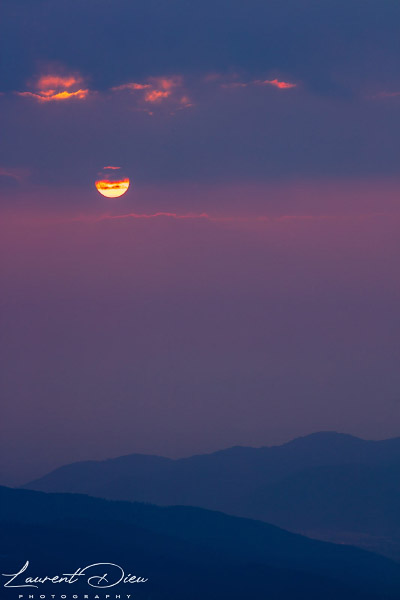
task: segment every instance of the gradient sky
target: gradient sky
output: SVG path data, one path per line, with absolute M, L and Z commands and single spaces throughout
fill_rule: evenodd
M 206 0 L 202 2 L 141 0 L 3 0 L 0 17 L 0 114 L 1 386 L 0 483 L 19 483 L 68 461 L 120 455 L 135 451 L 180 456 L 238 444 L 266 445 L 318 430 L 333 429 L 374 439 L 400 434 L 399 308 L 400 202 L 400 80 L 399 3 L 391 0 Z M 103 198 L 93 184 L 105 165 L 117 165 L 132 184 L 120 199 Z

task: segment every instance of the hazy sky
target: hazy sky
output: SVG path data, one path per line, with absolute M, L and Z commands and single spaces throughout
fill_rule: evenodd
M 399 308 L 400 194 L 399 158 L 400 118 L 399 36 L 400 3 L 389 0 L 206 0 L 202 2 L 139 0 L 3 0 L 0 17 L 1 63 L 0 101 L 1 396 L 0 483 L 22 482 L 64 462 L 140 451 L 178 456 L 239 444 L 264 445 L 322 429 L 336 429 L 372 439 L 400 434 Z M 93 185 L 99 171 L 106 165 L 120 166 L 132 181 L 129 191 L 119 199 L 103 199 Z

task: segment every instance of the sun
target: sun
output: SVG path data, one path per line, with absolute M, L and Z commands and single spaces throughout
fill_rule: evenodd
M 95 186 L 99 193 L 108 198 L 116 198 L 121 196 L 126 193 L 130 185 L 130 179 L 127 177 L 123 178 L 119 171 L 120 167 L 107 166 L 103 168 L 102 172 L 98 174 L 100 178 L 95 181 Z
M 97 189 L 103 196 L 110 198 L 116 198 L 121 196 L 126 193 L 129 187 L 130 183 L 129 178 L 125 178 L 127 179 L 110 181 L 104 180 L 98 180 L 94 183 Z

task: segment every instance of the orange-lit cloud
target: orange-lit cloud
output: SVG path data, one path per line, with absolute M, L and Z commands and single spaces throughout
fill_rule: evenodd
M 183 83 L 183 78 L 180 76 L 173 76 L 170 77 L 151 78 L 152 83 L 153 87 L 163 90 L 171 90 L 177 87 L 181 87 Z
M 32 98 L 40 102 L 63 101 L 68 100 L 73 98 L 82 100 L 87 98 L 89 94 L 89 89 L 81 87 L 83 80 L 82 76 L 76 75 L 45 74 L 39 77 L 33 87 L 35 91 L 30 91 L 16 92 L 19 96 Z
M 154 113 L 145 108 L 146 104 L 160 105 L 168 101 L 167 105 L 171 108 L 187 108 L 193 105 L 184 88 L 183 81 L 183 77 L 178 75 L 164 77 L 148 77 L 144 83 L 130 82 L 111 88 L 112 91 L 130 91 L 135 93 L 139 93 L 138 98 L 138 102 L 143 104 L 143 109 L 150 115 Z
M 129 178 L 125 178 L 117 181 L 113 180 L 98 180 L 94 183 L 97 189 L 104 197 L 114 198 L 122 196 L 128 189 L 130 184 Z
M 144 97 L 146 102 L 157 102 L 170 96 L 171 92 L 167 90 L 166 91 L 160 90 L 152 90 L 148 92 L 147 92 Z
M 82 82 L 82 77 L 78 76 L 66 76 L 66 77 L 55 75 L 44 75 L 39 78 L 37 82 L 37 88 L 43 90 L 48 90 L 52 88 L 63 88 L 68 89 L 74 86 L 80 85 Z
M 79 89 L 78 91 L 72 92 L 65 91 L 61 92 L 56 92 L 52 90 L 49 90 L 45 92 L 34 93 L 30 92 L 17 92 L 18 95 L 24 97 L 31 97 L 41 102 L 58 101 L 63 100 L 67 100 L 73 98 L 84 99 L 88 97 L 89 91 L 88 89 Z
M 131 93 L 135 99 L 134 109 L 146 111 L 151 116 L 156 109 L 163 107 L 172 115 L 176 110 L 186 109 L 195 105 L 181 75 L 170 75 L 158 77 L 148 77 L 142 82 L 133 81 L 120 84 L 111 88 L 110 92 L 126 92 Z M 28 86 L 28 90 L 15 92 L 20 96 L 30 98 L 42 103 L 58 101 L 65 101 L 73 99 L 84 100 L 92 93 L 84 84 L 84 80 L 82 76 L 76 73 L 68 74 L 56 72 L 57 66 L 54 71 L 40 76 Z M 214 84 L 219 88 L 234 89 L 245 88 L 253 86 L 271 86 L 281 90 L 296 88 L 298 84 L 278 79 L 259 79 L 247 81 L 242 81 L 238 73 L 222 74 L 212 73 L 205 76 L 200 80 L 202 84 Z M 382 96 L 393 96 L 398 94 L 383 94 Z
M 105 168 L 103 169 L 118 170 L 122 168 L 118 166 L 106 166 L 102 168 Z
M 277 80 L 279 79 L 274 79 L 272 80 L 263 80 L 265 81 L 257 80 L 253 82 L 253 83 L 257 85 L 270 85 L 275 87 L 279 89 L 290 89 L 298 86 L 296 85 L 298 84 L 282 81 Z

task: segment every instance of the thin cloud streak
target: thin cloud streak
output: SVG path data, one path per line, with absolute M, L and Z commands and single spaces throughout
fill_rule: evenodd
M 69 100 L 69 99 L 73 98 L 82 100 L 87 98 L 89 94 L 89 89 L 80 89 L 74 92 L 63 91 L 56 93 L 41 92 L 37 93 L 29 92 L 28 91 L 22 92 L 16 92 L 18 96 L 25 97 L 30 97 L 35 99 L 40 102 L 59 101 Z
M 128 83 L 117 86 L 112 87 L 110 91 L 126 91 L 124 90 L 139 91 L 147 89 L 148 89 L 152 86 L 149 84 L 143 84 L 132 82 Z
M 380 99 L 395 98 L 400 96 L 400 91 L 392 92 L 382 91 L 371 98 L 376 99 Z
M 0 166 L 0 176 L 7 177 L 15 180 L 16 181 L 21 182 L 27 178 L 31 173 L 31 169 L 24 168 L 4 167 Z
M 268 79 L 264 80 L 258 79 L 246 82 L 241 81 L 237 80 L 225 82 L 220 83 L 220 87 L 224 89 L 231 89 L 246 88 L 252 86 L 271 86 L 281 90 L 285 90 L 290 89 L 297 87 L 297 83 L 293 83 L 280 80 L 276 79 Z M 214 75 L 211 79 L 208 78 L 205 80 L 211 82 L 216 81 L 223 79 L 223 77 Z M 237 74 L 233 77 L 236 78 Z
M 270 223 L 296 221 L 300 222 L 345 221 L 364 220 L 387 216 L 385 212 L 364 213 L 349 215 L 291 215 L 269 216 L 265 215 L 247 216 L 211 215 L 207 213 L 193 213 L 181 214 L 173 212 L 165 212 L 161 211 L 149 214 L 143 213 L 129 213 L 118 215 L 105 214 L 98 216 L 94 216 L 88 215 L 76 217 L 67 220 L 83 222 L 98 222 L 110 220 L 118 220 L 131 219 L 148 220 L 162 218 L 167 218 L 177 220 L 202 220 L 211 222 L 244 223 Z

